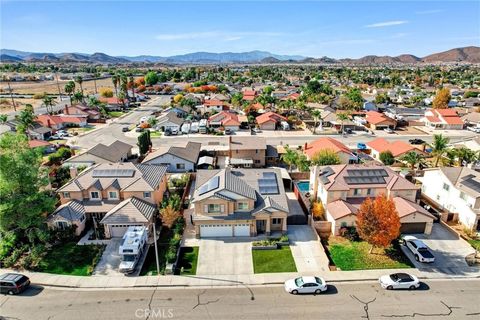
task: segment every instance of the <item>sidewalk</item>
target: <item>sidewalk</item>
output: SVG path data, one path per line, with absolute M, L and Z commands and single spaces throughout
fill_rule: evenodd
M 171 275 L 161 276 L 124 277 L 116 276 L 72 276 L 22 271 L 22 273 L 28 276 L 35 285 L 69 288 L 100 289 L 111 288 L 111 289 L 157 287 L 244 287 L 247 285 L 261 285 L 282 284 L 288 279 L 307 274 L 293 273 L 260 274 L 246 275 L 230 275 L 206 276 L 175 276 Z M 407 272 L 417 276 L 421 279 L 442 279 L 465 278 L 480 278 L 479 273 L 459 276 L 451 276 L 443 274 L 424 272 L 412 268 L 412 269 L 369 270 L 353 271 L 328 271 L 317 274 L 325 278 L 326 282 L 375 281 L 382 275 L 397 272 Z M 16 272 L 12 270 L 0 269 L 0 273 L 11 272 Z

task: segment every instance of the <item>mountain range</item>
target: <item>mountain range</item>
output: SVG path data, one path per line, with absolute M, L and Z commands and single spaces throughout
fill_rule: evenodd
M 0 49 L 0 62 L 34 62 L 57 63 L 83 63 L 106 64 L 151 63 L 182 64 L 214 64 L 237 63 L 263 63 L 267 64 L 284 63 L 352 64 L 402 64 L 459 62 L 470 63 L 480 63 L 480 47 L 471 46 L 467 47 L 457 48 L 423 57 L 419 57 L 409 54 L 404 54 L 397 56 L 382 56 L 370 55 L 357 59 L 336 59 L 328 57 L 315 58 L 296 55 L 281 55 L 263 51 L 254 51 L 237 53 L 231 52 L 218 53 L 202 52 L 191 53 L 166 57 L 149 55 L 131 56 L 112 56 L 99 52 L 91 54 L 79 53 L 41 53 L 29 52 L 7 49 Z

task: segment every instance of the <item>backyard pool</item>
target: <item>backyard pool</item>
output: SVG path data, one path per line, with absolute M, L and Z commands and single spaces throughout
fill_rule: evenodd
M 309 185 L 309 181 L 300 181 L 296 183 L 298 187 L 298 188 L 302 193 L 306 193 L 310 191 Z

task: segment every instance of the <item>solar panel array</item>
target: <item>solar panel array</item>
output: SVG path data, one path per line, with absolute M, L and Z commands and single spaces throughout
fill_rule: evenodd
M 131 169 L 96 169 L 98 170 L 93 170 L 92 175 L 94 177 L 133 177 L 135 170 Z
M 470 175 L 467 175 L 463 177 L 462 176 L 462 180 L 466 180 L 471 179 L 476 177 L 476 176 L 472 174 L 468 174 Z
M 385 177 L 388 177 L 388 173 L 383 169 L 369 169 L 361 170 L 354 169 L 350 170 L 347 170 L 347 176 L 344 177 L 346 184 L 386 184 Z
M 277 194 L 279 193 L 279 189 L 276 174 L 273 172 L 267 172 L 263 173 L 263 178 L 258 179 L 259 191 L 262 195 L 273 194 Z
M 220 178 L 219 176 L 216 176 L 212 178 L 206 183 L 199 188 L 199 195 L 201 195 L 219 188 L 219 184 Z
M 463 181 L 462 180 L 462 184 L 466 187 L 471 189 L 477 192 L 480 192 L 480 182 L 477 181 L 471 178 Z

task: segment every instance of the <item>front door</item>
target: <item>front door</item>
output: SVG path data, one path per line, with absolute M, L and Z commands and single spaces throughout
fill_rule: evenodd
M 267 221 L 263 220 L 257 220 L 256 222 L 257 230 L 257 234 L 261 234 L 265 233 L 265 222 Z

